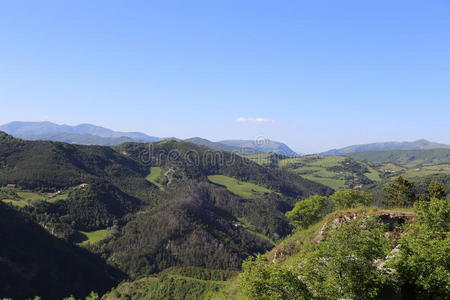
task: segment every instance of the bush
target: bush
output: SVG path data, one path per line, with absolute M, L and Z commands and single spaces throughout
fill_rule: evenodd
M 330 198 L 333 203 L 335 208 L 342 209 L 354 208 L 360 206 L 364 206 L 368 205 L 372 200 L 372 194 L 363 191 L 349 190 L 341 190 L 343 191 L 338 191 L 333 194 Z
M 293 209 L 286 213 L 286 217 L 291 220 L 293 225 L 297 228 L 306 228 L 321 219 L 320 218 L 331 210 L 331 204 L 328 198 L 323 196 L 314 195 L 309 197 L 304 200 L 297 202 Z
M 311 295 L 305 283 L 299 279 L 299 273 L 288 269 L 279 265 L 274 264 L 270 262 L 263 256 L 258 256 L 255 258 L 251 258 L 245 261 L 243 265 L 244 272 L 240 275 L 241 286 L 250 299 L 273 300 L 280 299 L 311 299 Z
M 450 294 L 450 239 L 449 228 L 450 206 L 449 201 L 433 198 L 429 201 L 420 201 L 415 206 L 417 214 L 416 223 L 409 226 L 406 233 L 400 238 L 400 256 L 392 263 L 397 272 L 399 279 L 403 282 L 405 291 L 421 299 L 447 299 Z

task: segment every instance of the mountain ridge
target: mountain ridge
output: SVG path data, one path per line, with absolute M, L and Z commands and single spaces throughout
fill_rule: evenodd
M 135 141 L 142 142 L 152 142 L 161 140 L 162 139 L 139 132 L 126 132 L 116 131 L 103 127 L 85 123 L 73 126 L 65 124 L 61 125 L 47 121 L 41 122 L 27 122 L 15 121 L 0 126 L 0 130 L 17 137 L 33 140 L 37 140 L 44 139 L 51 140 L 52 136 L 56 136 L 55 141 L 66 141 L 58 139 L 58 135 L 65 134 L 66 138 L 72 139 L 75 143 L 86 144 L 83 140 L 87 137 L 97 136 L 107 141 L 106 143 L 112 144 L 111 140 L 122 138 L 128 138 Z
M 299 155 L 285 144 L 281 142 L 279 142 L 264 138 L 265 139 L 245 140 L 224 140 L 217 142 L 219 143 L 231 146 L 242 148 L 253 148 L 264 153 L 272 152 L 275 153 L 282 154 L 290 156 L 297 156 Z
M 415 141 L 409 142 L 398 142 L 394 141 L 388 142 L 382 142 L 363 144 L 353 145 L 337 149 L 332 149 L 318 154 L 322 156 L 327 156 L 346 155 L 352 153 L 370 151 L 378 151 L 401 150 L 420 150 L 443 149 L 450 149 L 450 145 L 439 143 L 429 141 L 425 139 L 420 139 Z
M 29 122 L 15 121 L 0 126 L 0 131 L 3 131 L 15 137 L 27 140 L 39 140 L 61 142 L 84 145 L 115 146 L 125 142 L 155 142 L 163 140 L 175 140 L 180 141 L 183 139 L 175 138 L 163 138 L 152 136 L 139 132 L 127 132 L 115 131 L 104 127 L 86 123 L 79 124 L 74 126 L 63 124 L 62 125 L 47 121 L 39 122 Z M 255 154 L 271 152 L 292 156 L 299 156 L 293 150 L 283 143 L 266 139 L 261 141 L 247 140 L 227 140 L 215 142 L 199 137 L 184 139 L 184 141 L 194 144 L 208 147 L 215 150 L 232 152 L 242 154 Z

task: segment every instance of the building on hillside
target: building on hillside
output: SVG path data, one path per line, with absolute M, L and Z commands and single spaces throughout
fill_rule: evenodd
M 16 184 L 7 184 L 6 187 L 9 188 L 16 188 Z

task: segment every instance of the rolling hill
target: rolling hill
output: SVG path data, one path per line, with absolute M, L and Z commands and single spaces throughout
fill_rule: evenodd
M 401 150 L 419 150 L 442 149 L 450 149 L 450 145 L 443 144 L 432 142 L 431 142 L 424 139 L 411 142 L 390 142 L 376 143 L 357 145 L 350 146 L 338 149 L 333 149 L 325 152 L 318 154 L 322 156 L 326 156 L 347 155 L 353 153 L 371 151 L 378 151 Z
M 371 164 L 364 162 L 358 161 L 349 157 L 343 156 L 328 156 L 308 155 L 300 157 L 289 157 L 273 154 L 256 154 L 254 155 L 247 155 L 246 157 L 257 163 L 271 168 L 284 170 L 301 176 L 304 178 L 320 183 L 336 190 L 350 188 L 360 189 L 372 184 L 379 182 L 387 175 L 392 175 L 388 172 L 393 167 L 380 164 Z M 397 167 L 394 172 L 398 172 Z
M 381 151 L 367 151 L 348 154 L 353 158 L 362 161 L 381 163 L 388 163 L 386 162 L 394 163 L 398 165 L 410 168 L 429 165 L 446 164 L 450 163 L 450 149 L 434 149 L 430 150 L 403 150 Z

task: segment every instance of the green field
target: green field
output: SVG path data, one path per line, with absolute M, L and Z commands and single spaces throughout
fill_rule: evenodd
M 408 169 L 401 175 L 407 178 L 421 177 L 439 174 L 450 175 L 450 164 L 438 164 L 440 165 L 425 166 L 418 168 L 414 168 Z
M 323 184 L 336 190 L 350 188 L 361 188 L 371 183 L 377 183 L 395 178 L 401 175 L 410 179 L 427 176 L 436 175 L 450 175 L 450 164 L 440 164 L 411 167 L 410 168 L 393 163 L 374 163 L 355 160 L 346 156 L 325 156 L 309 155 L 295 158 L 277 157 L 270 153 L 262 153 L 264 154 L 246 155 L 245 157 L 259 164 L 273 168 L 280 167 L 297 174 L 309 180 Z
M 82 246 L 90 245 L 95 244 L 107 238 L 109 231 L 108 229 L 103 229 L 99 230 L 90 232 L 79 231 L 82 237 L 79 239 L 81 240 L 78 244 Z
M 167 274 L 158 278 L 154 277 L 144 277 L 131 282 L 123 282 L 101 298 L 107 300 L 143 299 L 151 300 L 152 299 L 209 299 L 209 295 L 212 295 L 218 292 L 221 288 L 225 287 L 225 281 L 203 280 L 191 277 L 174 274 Z
M 159 167 L 151 167 L 150 172 L 150 174 L 145 179 L 152 183 L 161 188 L 162 186 L 163 188 L 163 184 L 161 184 L 160 180 L 163 174 L 162 169 Z
M 58 201 L 67 199 L 68 194 L 66 193 L 57 194 L 53 193 L 43 193 L 14 189 L 0 188 L 0 194 L 4 194 L 8 193 L 15 196 L 10 198 L 6 196 L 1 197 L 2 201 L 6 203 L 9 203 L 15 206 L 19 207 L 23 207 L 32 204 L 37 201 L 44 201 L 53 203 Z
M 324 156 L 311 155 L 307 156 L 293 158 L 283 159 L 278 162 L 279 167 L 295 173 L 307 179 L 323 184 L 336 190 L 348 188 L 354 188 L 359 186 L 363 186 L 371 182 L 376 182 L 381 181 L 381 177 L 379 171 L 365 163 L 358 162 L 343 156 Z
M 272 193 L 273 191 L 262 186 L 257 185 L 249 182 L 240 181 L 232 177 L 221 175 L 212 175 L 208 177 L 209 181 L 216 184 L 224 187 L 232 193 L 246 199 L 257 198 L 263 197 L 265 194 Z

